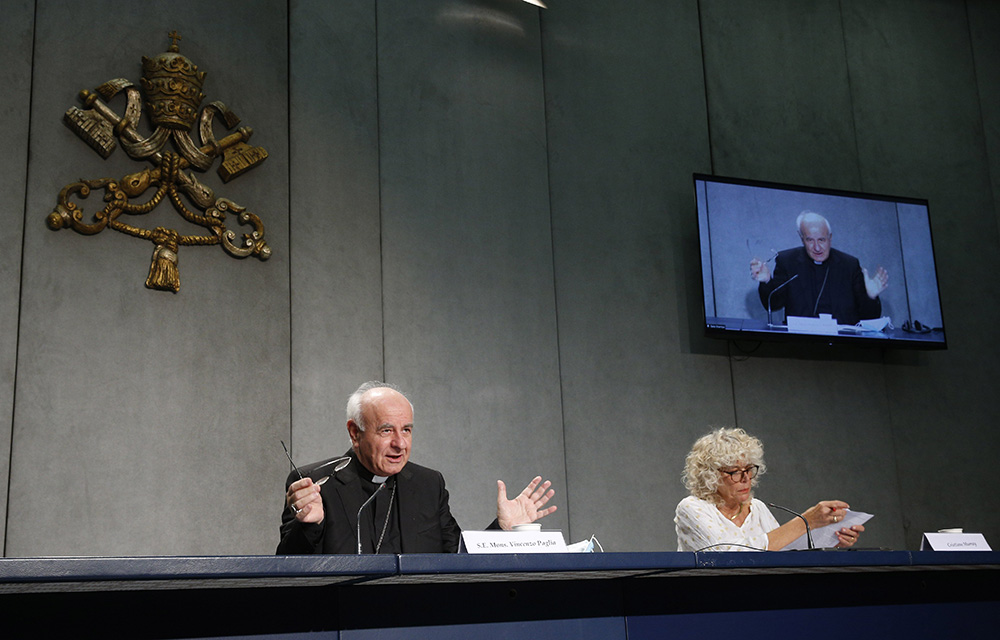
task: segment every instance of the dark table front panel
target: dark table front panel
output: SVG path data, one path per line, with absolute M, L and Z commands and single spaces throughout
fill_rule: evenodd
M 6 637 L 36 637 L 41 622 L 45 637 L 118 637 L 141 638 L 251 637 L 370 638 L 663 638 L 702 638 L 711 629 L 808 629 L 807 637 L 924 638 L 990 636 L 1000 600 L 1000 553 L 850 551 L 770 553 L 622 553 L 588 554 L 214 557 L 208 558 L 74 558 L 0 559 L 0 592 Z

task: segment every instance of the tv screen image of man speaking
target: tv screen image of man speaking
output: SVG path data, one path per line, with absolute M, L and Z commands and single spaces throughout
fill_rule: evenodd
M 880 265 L 872 275 L 862 266 L 857 258 L 832 247 L 833 231 L 828 220 L 817 212 L 805 211 L 796 218 L 796 227 L 803 246 L 777 252 L 773 273 L 766 260 L 755 257 L 750 261 L 750 276 L 758 285 L 758 293 L 762 306 L 769 311 L 784 309 L 786 316 L 818 317 L 822 314 L 830 314 L 839 324 L 854 325 L 861 320 L 879 318 L 882 310 L 879 296 L 888 286 L 889 273 Z

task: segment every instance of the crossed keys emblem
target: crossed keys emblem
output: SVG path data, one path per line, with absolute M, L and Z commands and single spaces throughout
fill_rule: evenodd
M 260 218 L 228 198 L 218 197 L 188 169 L 207 171 L 219 156 L 223 158 L 217 172 L 224 184 L 265 161 L 267 150 L 247 144 L 253 129 L 244 126 L 217 141 L 212 126 L 217 115 L 230 131 L 241 122 L 222 102 L 211 102 L 199 111 L 206 74 L 179 52 L 177 32 L 171 32 L 169 50 L 153 58 L 142 57 L 141 88 L 124 78 L 112 79 L 91 92 L 83 89 L 78 95 L 85 108 L 71 107 L 63 116 L 66 124 L 106 160 L 119 144 L 132 159 L 149 161 L 154 165 L 118 179 L 104 178 L 72 182 L 61 189 L 55 209 L 47 218 L 47 225 L 54 230 L 70 227 L 82 235 L 93 235 L 107 228 L 150 241 L 155 245 L 146 288 L 179 292 L 178 252 L 179 246 L 220 245 L 229 254 L 240 259 L 252 255 L 266 261 L 272 253 L 264 238 L 264 227 Z M 166 198 L 186 221 L 207 230 L 198 234 L 182 234 L 166 227 L 142 228 L 126 222 L 122 215 L 139 216 L 152 212 Z M 103 189 L 105 206 L 87 223 L 83 211 L 70 197 L 87 198 L 93 189 Z M 147 138 L 138 132 L 138 123 L 145 109 L 155 130 Z M 126 99 L 124 115 L 119 115 L 106 103 L 124 91 Z M 251 227 L 241 237 L 227 226 L 227 216 L 235 216 L 239 224 Z M 197 120 L 201 146 L 195 145 L 190 134 Z M 133 201 L 155 187 L 154 195 L 141 203 Z M 163 150 L 170 139 L 176 151 Z

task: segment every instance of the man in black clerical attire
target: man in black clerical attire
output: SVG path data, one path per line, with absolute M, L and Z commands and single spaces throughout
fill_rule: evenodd
M 352 443 L 347 466 L 334 473 L 342 464 L 336 459 L 325 460 L 293 470 L 286 482 L 286 495 L 277 554 L 356 554 L 360 543 L 362 553 L 429 553 L 456 552 L 459 546 L 460 528 L 451 514 L 443 476 L 437 471 L 409 462 L 413 430 L 413 407 L 407 398 L 391 384 L 373 381 L 361 385 L 349 399 L 347 406 L 347 427 Z M 514 500 L 507 500 L 505 484 L 498 480 L 497 519 L 489 528 L 509 529 L 518 524 L 532 522 L 556 510 L 555 506 L 542 508 L 554 494 L 549 481 L 536 476 Z
M 831 247 L 832 233 L 829 222 L 820 214 L 806 211 L 797 216 L 796 225 L 803 246 L 778 252 L 773 277 L 766 261 L 755 258 L 750 261 L 750 277 L 758 282 L 758 292 L 762 305 L 769 310 L 785 309 L 785 316 L 817 317 L 822 313 L 830 314 L 839 324 L 854 325 L 860 320 L 881 317 L 880 293 L 888 287 L 888 273 L 880 266 L 872 277 L 860 265 L 858 259 Z

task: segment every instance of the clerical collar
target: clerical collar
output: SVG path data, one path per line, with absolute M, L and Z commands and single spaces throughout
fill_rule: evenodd
M 357 471 L 359 477 L 365 480 L 377 485 L 385 483 L 389 478 L 386 476 L 377 475 L 370 471 L 358 460 Z

